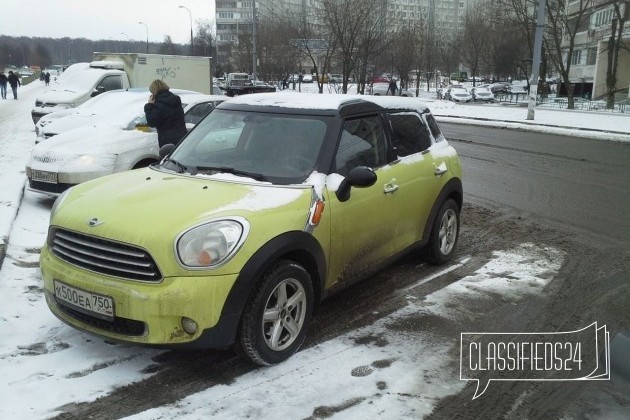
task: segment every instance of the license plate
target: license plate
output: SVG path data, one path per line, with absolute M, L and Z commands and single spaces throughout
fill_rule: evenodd
M 110 321 L 114 320 L 114 303 L 113 298 L 72 287 L 55 279 L 54 286 L 55 297 L 74 309 L 87 314 L 93 316 Z
M 37 181 L 49 183 L 57 183 L 57 173 L 55 172 L 51 172 L 35 170 L 31 170 L 31 176 L 32 180 Z

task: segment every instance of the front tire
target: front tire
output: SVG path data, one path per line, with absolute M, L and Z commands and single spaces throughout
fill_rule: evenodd
M 446 263 L 452 259 L 457 243 L 460 224 L 460 210 L 454 199 L 448 199 L 442 205 L 434 222 L 428 244 L 425 248 L 425 258 L 430 264 L 439 265 Z
M 313 288 L 310 274 L 300 265 L 292 261 L 284 260 L 276 263 L 264 274 L 246 305 L 238 332 L 237 343 L 244 355 L 257 364 L 267 366 L 279 363 L 287 359 L 297 351 L 304 340 L 307 327 L 312 317 L 314 302 Z

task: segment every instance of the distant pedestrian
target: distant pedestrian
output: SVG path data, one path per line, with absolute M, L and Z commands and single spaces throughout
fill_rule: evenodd
M 7 89 L 8 78 L 7 77 L 4 73 L 4 71 L 0 71 L 0 91 L 2 99 L 6 99 Z
M 9 71 L 8 80 L 9 83 L 12 89 L 13 95 L 15 100 L 17 100 L 17 87 L 22 85 L 21 84 L 18 76 L 11 71 Z
M 389 95 L 390 90 L 392 94 L 392 95 L 396 95 L 397 87 L 396 81 L 393 79 L 391 79 L 389 83 L 388 92 L 387 90 L 387 95 Z
M 50 73 L 47 71 L 44 76 L 45 85 L 48 86 L 50 81 Z

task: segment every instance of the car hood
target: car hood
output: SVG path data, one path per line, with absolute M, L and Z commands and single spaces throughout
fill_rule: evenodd
M 157 132 L 145 132 L 137 130 L 125 130 L 115 126 L 88 126 L 73 129 L 59 134 L 37 144 L 33 149 L 33 155 L 40 155 L 44 154 L 58 156 L 85 154 L 121 153 L 136 148 L 155 146 L 154 154 L 157 156 L 158 149 Z
M 85 92 L 76 92 L 69 90 L 56 89 L 52 89 L 44 93 L 37 98 L 37 101 L 41 101 L 44 103 L 74 103 L 80 99 L 85 95 Z
M 93 115 L 85 113 L 77 113 L 75 109 L 74 113 L 70 112 L 69 115 L 63 116 L 60 118 L 55 118 L 49 123 L 43 126 L 42 131 L 46 134 L 52 134 L 56 135 L 67 131 L 90 123 L 94 119 Z M 67 110 L 72 111 L 73 109 Z M 52 115 L 57 113 L 53 113 Z
M 158 262 L 174 260 L 175 239 L 182 233 L 192 227 L 214 219 L 229 217 L 242 217 L 249 221 L 250 227 L 248 239 L 244 244 L 252 253 L 270 239 L 286 231 L 303 230 L 309 213 L 313 195 L 313 187 L 309 185 L 279 186 L 238 177 L 232 180 L 202 176 L 182 175 L 148 168 L 110 175 L 72 187 L 63 197 L 51 219 L 51 226 L 63 226 L 72 230 L 134 245 L 148 250 Z M 91 228 L 87 222 L 95 218 L 101 223 Z M 171 267 L 177 264 L 166 264 Z

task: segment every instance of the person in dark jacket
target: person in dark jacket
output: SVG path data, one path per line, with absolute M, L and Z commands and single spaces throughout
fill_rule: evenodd
M 0 92 L 2 99 L 6 99 L 7 87 L 8 79 L 4 72 L 0 70 Z
M 392 95 L 396 95 L 397 88 L 397 84 L 395 80 L 392 78 L 389 83 L 387 94 L 388 95 L 391 90 L 392 94 Z
M 12 89 L 13 95 L 15 100 L 16 99 L 17 101 L 17 87 L 21 85 L 20 81 L 18 76 L 11 71 L 9 71 L 8 80 L 9 83 Z
M 156 78 L 149 87 L 151 95 L 144 109 L 148 125 L 157 129 L 158 135 L 158 142 L 160 147 L 170 143 L 175 144 L 187 133 L 181 99 L 178 95 L 173 94 L 166 83 Z

